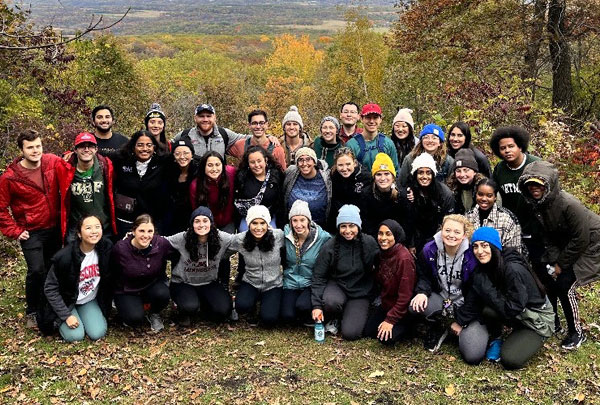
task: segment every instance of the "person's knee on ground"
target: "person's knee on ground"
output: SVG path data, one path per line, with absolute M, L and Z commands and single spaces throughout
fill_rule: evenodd
M 476 365 L 482 361 L 485 355 L 489 338 L 489 335 L 486 326 L 476 321 L 472 321 L 467 327 L 463 328 L 459 336 L 459 350 L 463 359 L 467 364 Z

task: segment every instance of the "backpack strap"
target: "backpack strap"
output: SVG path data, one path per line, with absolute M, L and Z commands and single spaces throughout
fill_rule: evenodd
M 248 137 L 245 142 L 244 147 L 244 153 L 246 152 L 251 145 L 251 137 Z M 269 141 L 269 144 L 267 148 L 267 151 L 271 154 L 272 154 L 275 146 L 274 141 L 273 143 L 270 139 Z
M 365 155 L 366 147 L 366 143 L 364 137 L 360 134 L 356 134 L 353 138 L 357 141 L 360 150 L 358 156 L 357 155 L 357 160 L 362 163 L 363 159 Z
M 229 137 L 225 128 L 218 126 L 218 131 L 222 137 L 224 141 L 224 147 L 225 153 L 227 153 L 229 142 Z
M 377 139 L 377 147 L 379 152 L 382 153 L 386 153 L 384 149 L 385 141 L 385 135 L 381 133 L 379 133 Z

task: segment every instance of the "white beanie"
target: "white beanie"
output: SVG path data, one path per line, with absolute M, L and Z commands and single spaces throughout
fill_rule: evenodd
M 288 121 L 292 121 L 297 122 L 300 126 L 301 131 L 303 128 L 303 121 L 298 111 L 298 107 L 294 106 L 291 106 L 289 110 L 284 117 L 282 121 L 282 126 L 283 128 Z
M 394 124 L 399 121 L 405 122 L 406 123 L 412 128 L 414 133 L 414 122 L 412 116 L 413 110 L 411 109 L 405 108 L 401 108 L 396 115 L 393 120 L 393 124 Z
M 263 205 L 254 205 L 248 209 L 246 217 L 246 221 L 249 226 L 254 219 L 263 219 L 268 225 L 271 221 L 271 217 L 268 208 Z
M 290 209 L 288 217 L 290 221 L 294 216 L 303 216 L 307 217 L 309 221 L 312 221 L 312 218 L 311 213 L 309 208 L 309 204 L 305 201 L 301 200 L 295 200 Z
M 437 175 L 437 170 L 435 161 L 433 157 L 428 153 L 425 152 L 421 154 L 416 158 L 415 158 L 412 164 L 411 174 L 413 174 L 420 168 L 427 168 L 431 169 L 434 175 Z
M 297 163 L 296 163 L 299 158 L 303 156 L 307 156 L 313 159 L 316 165 L 318 161 L 315 151 L 311 148 L 307 147 L 300 147 L 295 153 L 295 162 L 294 162 L 297 166 Z

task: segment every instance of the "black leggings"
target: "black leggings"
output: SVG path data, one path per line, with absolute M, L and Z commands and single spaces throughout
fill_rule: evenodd
M 299 319 L 303 322 L 308 322 L 312 319 L 311 316 L 312 307 L 311 300 L 311 288 L 309 287 L 302 289 L 283 289 L 282 299 L 281 300 L 281 317 L 284 322 L 288 323 L 292 323 Z
M 380 305 L 379 307 L 372 308 L 367 319 L 367 321 L 363 330 L 363 336 L 377 339 L 379 325 L 386 319 L 387 313 Z M 406 319 L 401 319 L 393 326 L 391 338 L 385 341 L 379 339 L 380 343 L 387 345 L 393 345 L 406 335 L 408 329 Z
M 222 322 L 230 315 L 232 308 L 232 301 L 230 295 L 219 281 L 214 281 L 206 285 L 194 286 L 183 283 L 170 283 L 170 290 L 171 296 L 181 314 L 190 315 L 197 313 L 199 309 L 211 320 L 218 322 Z
M 150 313 L 158 313 L 167 307 L 170 299 L 169 290 L 167 286 L 163 280 L 159 280 L 137 294 L 115 294 L 114 299 L 118 314 L 123 322 L 130 326 L 138 326 L 142 324 L 144 320 L 144 304 L 150 303 Z
M 544 285 L 548 297 L 553 307 L 557 326 L 559 322 L 558 313 L 558 301 L 560 301 L 568 328 L 569 334 L 576 332 L 580 334 L 582 333 L 579 317 L 579 310 L 576 295 L 577 280 L 572 268 L 562 269 L 562 271 L 555 280 L 547 274 L 546 269 L 539 267 L 536 272 L 538 276 Z

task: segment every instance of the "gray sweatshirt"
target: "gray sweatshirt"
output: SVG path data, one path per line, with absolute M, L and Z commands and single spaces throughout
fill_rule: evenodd
M 244 237 L 248 231 L 233 235 L 230 247 L 232 251 L 240 253 L 244 258 L 246 266 L 246 271 L 242 280 L 261 291 L 266 291 L 278 287 L 282 287 L 283 280 L 281 266 L 281 256 L 280 258 L 281 249 L 284 245 L 284 234 L 282 230 L 278 229 L 272 229 L 274 235 L 275 241 L 273 249 L 268 252 L 262 252 L 256 247 L 251 251 L 247 251 L 243 246 Z
M 199 260 L 195 262 L 191 260 L 189 252 L 185 247 L 184 231 L 166 238 L 170 243 L 180 254 L 181 258 L 175 267 L 172 271 L 171 282 L 189 284 L 193 286 L 199 286 L 209 284 L 217 279 L 218 270 L 218 266 L 221 259 L 225 254 L 231 242 L 233 235 L 222 231 L 218 231 L 221 244 L 219 251 L 212 261 L 208 259 L 208 243 L 201 243 L 199 246 Z

